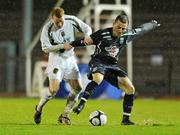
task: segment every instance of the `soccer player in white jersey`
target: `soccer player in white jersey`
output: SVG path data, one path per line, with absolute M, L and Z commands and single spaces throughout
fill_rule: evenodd
M 61 83 L 62 79 L 69 83 L 71 87 L 70 93 L 69 94 L 67 98 L 67 103 L 63 112 L 58 118 L 58 122 L 63 124 L 70 125 L 71 123 L 69 115 L 72 110 L 73 106 L 75 103 L 78 95 L 82 88 L 82 84 L 81 83 L 79 70 L 74 56 L 74 48 L 71 49 L 67 48 L 66 44 L 63 43 L 67 43 L 75 40 L 75 33 L 77 30 L 84 33 L 85 37 L 84 42 L 86 44 L 90 44 L 92 41 L 90 37 L 89 36 L 92 32 L 91 28 L 86 24 L 77 18 L 78 17 L 68 15 L 64 15 L 64 11 L 62 8 L 56 7 L 51 12 L 51 20 L 46 24 L 44 26 L 42 30 L 40 41 L 41 39 L 41 43 L 42 49 L 45 53 L 49 53 L 49 57 L 48 64 L 46 71 L 48 75 L 49 81 L 49 91 L 47 91 L 47 93 L 42 96 L 38 104 L 35 109 L 34 120 L 37 125 L 41 122 L 41 118 L 42 110 L 45 104 L 56 94 L 59 89 L 59 84 Z

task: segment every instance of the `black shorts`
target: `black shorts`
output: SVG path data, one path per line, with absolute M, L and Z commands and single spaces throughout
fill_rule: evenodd
M 89 72 L 88 77 L 91 81 L 92 79 L 92 73 L 100 73 L 104 75 L 104 80 L 105 80 L 112 84 L 113 86 L 118 87 L 118 81 L 117 77 L 119 76 L 120 77 L 126 77 L 127 75 L 127 73 L 125 72 L 116 65 L 107 65 L 100 63 L 101 62 L 91 60 L 89 64 L 90 70 L 90 74 Z

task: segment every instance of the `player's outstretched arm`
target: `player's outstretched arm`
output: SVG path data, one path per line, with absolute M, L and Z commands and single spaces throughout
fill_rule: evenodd
M 140 27 L 142 30 L 141 34 L 142 33 L 143 34 L 148 32 L 160 26 L 160 25 L 156 20 L 152 20 L 152 21 L 141 25 Z
M 129 42 L 135 39 L 140 37 L 154 29 L 160 26 L 160 25 L 156 20 L 152 20 L 152 21 L 145 23 L 134 29 L 128 31 L 123 34 L 123 36 L 127 36 L 127 41 Z

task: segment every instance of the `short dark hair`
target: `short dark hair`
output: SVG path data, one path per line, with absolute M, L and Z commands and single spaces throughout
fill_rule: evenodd
M 123 23 L 129 23 L 129 21 L 128 17 L 124 11 L 123 11 L 116 17 L 115 22 L 118 21 L 122 22 Z

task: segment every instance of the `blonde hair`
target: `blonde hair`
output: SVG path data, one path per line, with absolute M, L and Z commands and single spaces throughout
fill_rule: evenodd
M 64 9 L 59 7 L 56 7 L 52 9 L 51 13 L 51 17 L 55 16 L 59 18 L 61 18 L 64 14 Z

